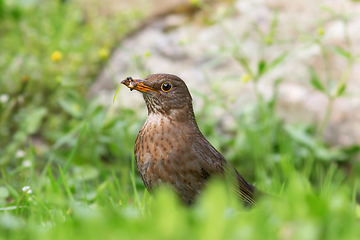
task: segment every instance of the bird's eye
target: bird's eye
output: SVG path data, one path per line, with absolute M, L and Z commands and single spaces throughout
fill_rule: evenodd
M 173 85 L 169 82 L 164 82 L 161 86 L 161 88 L 163 92 L 167 92 L 171 90 L 172 86 Z

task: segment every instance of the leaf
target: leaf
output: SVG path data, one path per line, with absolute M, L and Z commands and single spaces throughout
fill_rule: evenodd
M 82 116 L 81 108 L 79 104 L 75 101 L 69 98 L 65 99 L 59 99 L 58 102 L 62 109 L 74 117 L 79 118 Z
M 267 69 L 266 68 L 266 62 L 265 60 L 261 60 L 258 64 L 258 75 L 260 76 L 264 73 L 265 73 Z
M 278 65 L 288 56 L 288 52 L 286 51 L 280 55 L 276 58 L 275 59 L 275 60 L 271 62 L 272 63 L 268 65 L 267 70 L 270 70 L 274 68 Z
M 11 184 L 5 183 L 6 186 L 11 196 L 18 197 L 19 194 L 18 193 L 15 188 L 10 185 Z
M 43 107 L 40 108 L 32 111 L 26 116 L 26 119 L 24 123 L 24 124 L 26 127 L 27 133 L 32 134 L 36 132 L 37 132 L 41 125 L 43 119 L 47 113 L 47 109 Z
M 9 196 L 9 192 L 7 188 L 5 187 L 0 187 L 0 198 L 7 198 Z
M 344 92 L 346 88 L 346 83 L 343 83 L 338 87 L 337 92 L 337 96 L 336 94 L 337 97 L 341 96 Z
M 332 51 L 337 54 L 337 55 L 342 56 L 348 59 L 352 56 L 351 55 L 350 52 L 349 52 L 342 48 L 338 46 L 334 46 L 336 47 L 331 48 Z
M 325 93 L 325 89 L 320 81 L 320 80 L 315 71 L 313 68 L 310 68 L 309 71 L 310 71 L 311 79 L 311 83 L 313 86 L 315 88 L 320 91 Z
M 316 146 L 316 141 L 307 133 L 302 129 L 299 129 L 292 126 L 286 126 L 285 129 L 286 131 L 290 136 L 293 140 L 311 149 L 314 149 Z

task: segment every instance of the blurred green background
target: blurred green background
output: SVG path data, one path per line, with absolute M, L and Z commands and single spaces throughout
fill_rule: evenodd
M 358 143 L 345 146 L 334 146 L 323 140 L 334 102 L 346 93 L 348 73 L 359 63 L 359 53 L 352 50 L 351 40 L 343 47 L 327 45 L 323 40 L 324 30 L 322 23 L 309 36 L 309 44 L 320 46 L 325 63 L 327 58 L 341 58 L 347 63 L 342 74 L 326 85 L 317 69 L 310 68 L 309 86 L 327 98 L 329 102 L 319 123 L 288 124 L 277 113 L 277 90 L 287 79 L 277 79 L 273 85 L 275 90 L 270 98 L 264 98 L 257 90 L 258 84 L 267 73 L 278 68 L 287 61 L 288 51 L 269 59 L 259 59 L 254 65 L 235 40 L 233 46 L 225 51 L 237 61 L 242 71 L 240 81 L 254 86 L 254 101 L 239 114 L 230 104 L 237 99 L 229 99 L 215 85 L 211 85 L 212 98 L 190 87 L 191 92 L 203 102 L 195 114 L 200 128 L 204 134 L 247 180 L 262 190 L 280 198 L 265 197 L 254 208 L 246 209 L 228 193 L 222 183 L 213 181 L 194 207 L 188 208 L 181 205 L 171 191 L 161 188 L 154 197 L 148 195 L 134 166 L 133 147 L 136 136 L 144 121 L 145 106 L 139 108 L 111 103 L 100 104 L 97 98 L 88 96 L 88 92 L 100 73 L 107 65 L 113 51 L 127 36 L 139 31 L 153 18 L 161 19 L 166 11 L 198 14 L 201 24 L 208 26 L 222 24 L 224 17 L 217 17 L 215 2 L 179 1 L 181 7 L 172 3 L 160 10 L 155 7 L 161 3 L 156 1 L 145 4 L 125 4 L 120 7 L 112 1 L 56 0 L 0 0 L 0 204 L 0 239 L 185 239 L 358 239 L 360 235 L 359 220 L 360 216 L 359 195 L 360 160 Z M 269 31 L 263 31 L 254 24 L 250 27 L 257 35 L 261 50 L 278 43 L 276 28 L 283 12 L 274 9 L 274 19 L 268 23 Z M 218 108 L 231 114 L 234 123 L 230 129 L 221 127 L 222 116 L 216 113 Z M 144 69 L 141 63 L 148 61 L 145 56 L 128 56 L 142 74 L 151 73 L 151 69 Z M 331 8 L 331 16 L 346 25 L 353 16 Z M 237 1 L 226 1 L 224 15 L 232 16 Z M 343 39 L 348 39 L 348 33 L 344 30 Z

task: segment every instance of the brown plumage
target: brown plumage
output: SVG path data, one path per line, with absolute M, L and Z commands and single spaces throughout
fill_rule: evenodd
M 148 117 L 137 137 L 134 150 L 137 167 L 145 186 L 150 193 L 158 185 L 162 183 L 171 184 L 186 204 L 192 204 L 198 195 L 211 177 L 216 176 L 224 176 L 226 172 L 236 177 L 237 181 L 236 191 L 241 199 L 248 205 L 254 204 L 253 196 L 255 189 L 253 185 L 245 181 L 237 171 L 207 140 L 200 131 L 197 125 L 193 111 L 192 100 L 190 93 L 184 81 L 175 75 L 165 74 L 155 74 L 147 76 L 144 80 L 128 78 L 121 82 L 132 90 L 134 89 L 142 92 L 148 109 Z

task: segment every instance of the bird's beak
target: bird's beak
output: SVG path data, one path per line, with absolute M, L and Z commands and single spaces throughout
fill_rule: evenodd
M 121 84 L 123 84 L 128 87 L 131 91 L 133 90 L 137 90 L 141 92 L 147 92 L 149 91 L 154 92 L 158 92 L 153 88 L 144 84 L 145 81 L 142 79 L 134 79 L 130 77 L 129 77 L 122 81 L 121 80 Z

